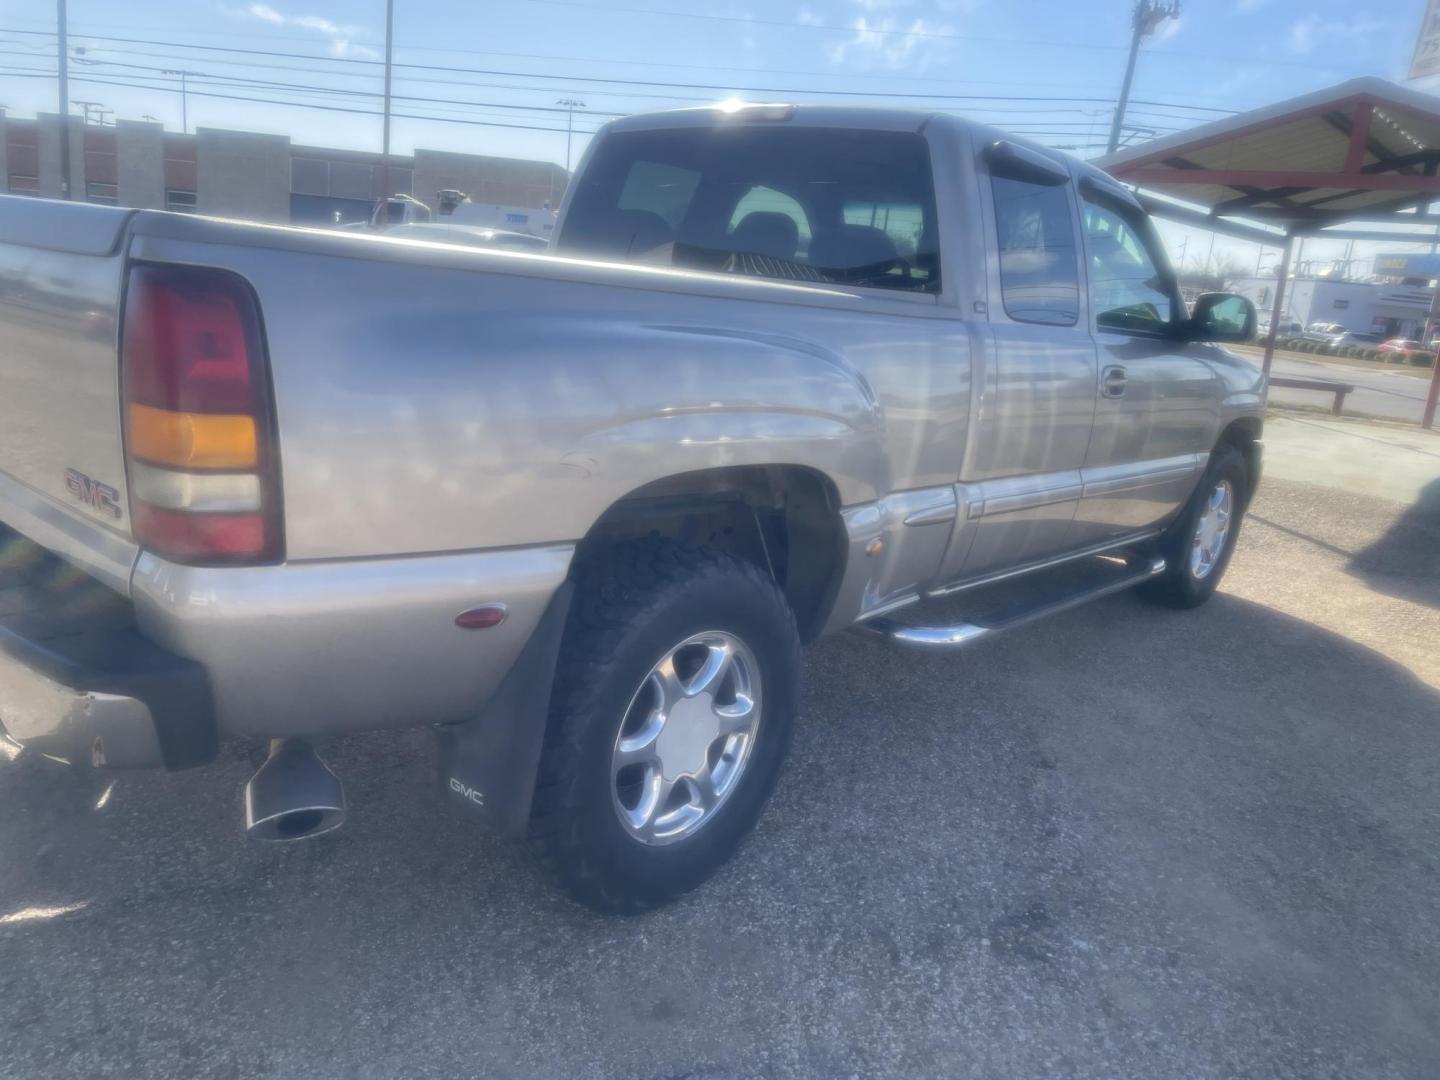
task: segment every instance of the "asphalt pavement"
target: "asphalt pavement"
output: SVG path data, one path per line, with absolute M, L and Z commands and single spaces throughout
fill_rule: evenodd
M 292 1078 L 687 1077 L 1434 1078 L 1440 1066 L 1440 468 L 1409 503 L 1272 475 L 1261 491 L 1221 594 L 1198 612 L 1169 612 L 1125 594 L 1012 633 L 961 657 L 898 652 L 852 634 L 828 639 L 806 653 L 807 695 L 790 765 L 763 824 L 732 865 L 692 898 L 644 918 L 597 918 L 548 890 L 520 854 L 439 805 L 425 734 L 347 739 L 326 751 L 352 799 L 352 821 L 331 837 L 280 849 L 242 839 L 240 794 L 255 748 L 230 747 L 211 769 L 102 779 L 25 754 L 0 761 L 0 1077 Z M 1378 445 L 1377 462 L 1407 452 Z

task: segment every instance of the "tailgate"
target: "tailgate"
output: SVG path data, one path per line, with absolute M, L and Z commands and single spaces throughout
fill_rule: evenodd
M 29 514 L 96 527 L 121 539 L 130 535 L 119 399 L 118 352 L 119 305 L 125 260 L 122 241 L 131 210 L 17 197 L 0 197 L 0 518 L 7 517 L 7 491 L 12 508 L 24 497 Z M 14 519 L 9 523 L 23 530 L 26 523 Z

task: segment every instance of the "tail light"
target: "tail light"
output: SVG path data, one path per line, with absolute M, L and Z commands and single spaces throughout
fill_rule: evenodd
M 137 265 L 130 272 L 123 324 L 121 380 L 132 524 L 136 540 L 148 550 L 187 563 L 251 563 L 279 561 L 283 556 L 281 502 L 270 387 L 258 310 L 249 288 L 237 276 L 218 270 Z

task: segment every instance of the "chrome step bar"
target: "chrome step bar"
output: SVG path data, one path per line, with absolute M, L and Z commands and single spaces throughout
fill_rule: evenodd
M 1131 588 L 1164 572 L 1167 566 L 1164 558 L 1146 556 L 1128 561 L 1129 573 L 1091 587 L 1054 596 L 1049 600 L 990 621 L 968 621 L 948 626 L 920 626 L 908 625 L 887 617 L 877 617 L 859 624 L 858 628 L 902 644 L 934 649 L 958 649 L 1037 620 Z

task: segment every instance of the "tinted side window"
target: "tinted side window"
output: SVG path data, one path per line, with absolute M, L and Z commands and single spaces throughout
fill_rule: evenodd
M 597 146 L 579 178 L 555 250 L 726 273 L 919 292 L 939 292 L 941 278 L 937 218 L 928 143 L 915 133 L 739 124 L 612 133 Z
M 1106 206 L 1086 201 L 1083 216 L 1086 229 L 1090 286 L 1097 327 L 1127 333 L 1152 333 L 1164 331 L 1175 314 L 1175 299 L 1151 246 L 1152 241 L 1130 218 Z
M 877 229 L 886 234 L 893 244 L 898 255 L 911 261 L 909 273 L 917 279 L 927 279 L 930 271 L 928 260 L 917 257 L 925 246 L 927 222 L 924 208 L 916 203 L 881 202 L 873 200 L 853 201 L 845 202 L 843 213 L 845 224 L 868 229 Z
M 698 186 L 700 177 L 697 172 L 661 163 L 641 160 L 632 164 L 625 178 L 617 203 L 619 209 L 655 213 L 673 227 L 681 220 Z
M 1054 325 L 1074 325 L 1078 319 L 1079 288 L 1075 233 L 1066 186 L 1044 186 L 992 174 L 991 180 L 999 249 L 1002 298 L 1007 315 L 1018 321 Z

